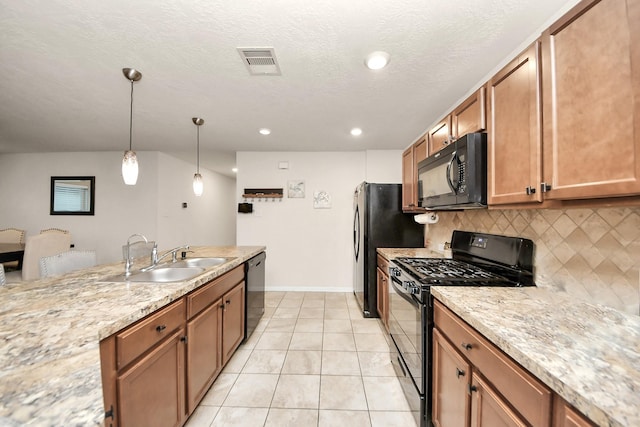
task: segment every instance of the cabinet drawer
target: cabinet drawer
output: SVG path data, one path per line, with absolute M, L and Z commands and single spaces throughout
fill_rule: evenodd
M 232 288 L 238 283 L 244 280 L 244 263 L 225 274 L 202 286 L 188 295 L 187 296 L 187 318 L 190 319 L 218 299 Z
M 167 307 L 158 311 L 121 332 L 116 334 L 117 361 L 117 370 L 122 368 L 169 335 L 184 323 L 185 317 L 185 307 L 184 300 L 180 299 Z
M 389 274 L 389 262 L 382 256 L 378 254 L 377 257 L 377 267 L 381 269 L 384 274 L 387 275 Z
M 528 422 L 536 426 L 548 426 L 550 422 L 552 392 L 542 383 L 518 365 L 494 345 L 436 300 L 434 304 L 434 323 L 463 355 L 476 367 Z

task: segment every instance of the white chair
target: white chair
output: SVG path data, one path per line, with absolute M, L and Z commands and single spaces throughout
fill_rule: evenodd
M 68 251 L 71 243 L 71 238 L 70 234 L 60 233 L 45 233 L 27 237 L 25 245 L 25 251 L 23 261 L 22 270 L 6 273 L 7 283 L 30 280 L 34 280 L 40 278 L 40 269 L 39 264 L 40 258 L 57 254 Z
M 46 229 L 40 230 L 40 234 L 51 232 L 55 232 L 60 233 L 69 234 L 69 231 L 67 230 L 56 228 L 50 228 Z
M 39 264 L 40 268 L 40 274 L 41 278 L 59 275 L 72 271 L 91 267 L 97 264 L 96 252 L 91 250 L 83 251 L 74 251 L 65 252 L 50 256 L 40 258 Z

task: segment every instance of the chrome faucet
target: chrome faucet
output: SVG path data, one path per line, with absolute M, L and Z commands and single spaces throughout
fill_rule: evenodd
M 139 237 L 143 239 L 145 243 L 149 243 L 148 242 L 147 238 L 143 235 L 139 234 L 132 234 L 128 239 L 126 245 L 127 251 L 126 249 L 125 271 L 125 277 L 129 277 L 131 275 L 131 271 L 130 271 L 133 259 L 133 258 L 130 253 L 131 243 L 132 245 L 131 239 L 135 237 Z
M 172 256 L 172 262 L 177 262 L 177 253 L 181 250 L 189 250 L 189 245 L 180 246 L 172 249 L 163 254 L 162 256 L 158 257 L 157 249 L 157 245 L 154 245 L 152 252 L 152 267 L 157 265 L 160 261 L 166 257 L 171 254 Z

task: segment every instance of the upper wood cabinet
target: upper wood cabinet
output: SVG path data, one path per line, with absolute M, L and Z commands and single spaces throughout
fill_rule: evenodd
M 457 107 L 454 110 L 451 114 L 452 122 L 452 135 L 455 140 L 469 133 L 486 131 L 486 88 L 483 86 L 474 93 Z
M 542 192 L 538 190 L 542 175 L 541 164 L 542 147 L 539 60 L 539 44 L 535 43 L 495 75 L 487 84 L 489 94 L 488 121 L 488 199 L 489 205 L 538 202 L 542 201 Z
M 432 128 L 428 133 L 429 154 L 432 155 L 439 151 L 448 145 L 453 141 L 452 128 L 451 124 L 452 120 L 452 116 L 449 114 Z
M 631 0 L 601 1 L 582 1 L 546 31 L 542 35 L 542 64 L 544 135 L 544 183 L 551 186 L 544 198 L 553 199 L 569 199 L 620 196 L 640 194 L 640 3 Z
M 420 161 L 425 159 L 428 155 L 427 144 L 427 137 L 426 135 L 403 152 L 402 163 L 402 210 L 405 212 L 421 212 L 425 210 L 418 206 L 418 186 L 417 166 Z

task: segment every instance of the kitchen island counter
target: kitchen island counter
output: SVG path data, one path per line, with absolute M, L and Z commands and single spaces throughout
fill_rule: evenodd
M 228 247 L 192 247 L 193 253 L 189 257 L 226 257 L 230 261 L 208 269 L 192 279 L 171 283 L 115 283 L 104 279 L 124 272 L 123 262 L 108 264 L 36 281 L 6 285 L 0 289 L 0 333 L 2 340 L 0 351 L 0 426 L 79 426 L 102 425 L 104 418 L 100 364 L 99 341 L 229 271 L 266 249 L 262 246 Z
M 549 387 L 599 426 L 640 426 L 640 317 L 623 313 L 613 309 L 577 300 L 569 295 L 540 288 L 460 287 L 431 287 L 432 295 Z

